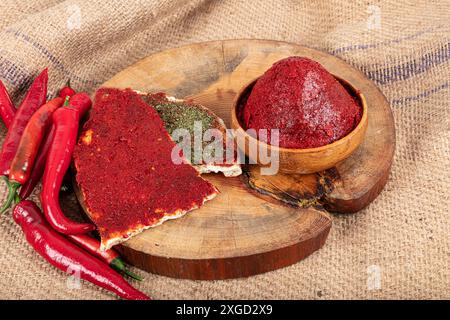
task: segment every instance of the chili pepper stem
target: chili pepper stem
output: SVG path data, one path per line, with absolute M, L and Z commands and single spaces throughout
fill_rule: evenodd
M 2 214 L 11 207 L 11 204 L 16 200 L 17 192 L 18 188 L 22 185 L 20 183 L 13 181 L 8 181 L 7 183 L 8 191 L 8 195 L 6 201 L 0 209 L 0 214 Z
M 110 262 L 110 266 L 117 271 L 126 275 L 138 281 L 142 281 L 144 279 L 143 278 L 136 274 L 130 271 L 126 268 L 125 264 L 121 258 L 117 257 Z
M 15 204 L 18 204 L 21 200 L 20 196 L 16 193 L 14 200 Z
M 69 106 L 70 96 L 66 96 L 65 99 L 63 106 L 64 107 L 65 107 Z
M 7 176 L 2 175 L 1 177 L 0 175 L 0 179 L 4 181 L 8 187 L 9 183 L 9 178 L 8 180 Z
M 124 269 L 122 272 L 129 277 L 138 281 L 143 281 L 143 278 L 140 276 L 134 273 L 127 269 Z

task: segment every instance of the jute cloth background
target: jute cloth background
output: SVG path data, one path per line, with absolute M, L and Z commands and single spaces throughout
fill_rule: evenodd
M 17 103 L 32 78 L 45 66 L 49 66 L 51 95 L 70 77 L 75 88 L 90 92 L 123 68 L 156 51 L 199 41 L 238 38 L 259 38 L 289 41 L 325 51 L 340 57 L 361 70 L 379 86 L 390 102 L 394 113 L 397 133 L 397 147 L 391 176 L 385 190 L 368 208 L 355 215 L 335 215 L 332 229 L 326 245 L 307 259 L 287 268 L 245 279 L 212 282 L 179 280 L 139 272 L 145 276 L 145 281 L 135 286 L 158 299 L 181 298 L 285 298 L 289 299 L 372 298 L 450 298 L 450 178 L 449 174 L 450 46 L 450 1 L 383 1 L 201 1 L 162 0 L 154 1 L 98 1 L 88 0 L 70 1 L 44 0 L 24 1 L 2 0 L 0 4 L 0 75 Z M 115 296 L 84 282 L 81 289 L 68 289 L 66 275 L 50 266 L 31 250 L 9 213 L 0 217 L 0 298 L 39 299 L 109 299 Z M 4 198 L 5 189 L 2 185 L 0 199 Z M 6 132 L 1 124 L 1 137 Z

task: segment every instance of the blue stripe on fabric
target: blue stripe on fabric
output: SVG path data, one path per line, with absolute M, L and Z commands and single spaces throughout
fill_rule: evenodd
M 420 59 L 411 61 L 398 65 L 394 66 L 367 72 L 368 77 L 378 83 L 383 85 L 397 81 L 405 80 L 417 75 L 425 72 L 436 66 L 437 66 L 446 62 L 450 59 L 450 43 L 448 43 L 436 51 L 425 54 Z
M 57 58 L 46 48 L 41 44 L 27 35 L 17 30 L 11 29 L 6 29 L 5 32 L 13 34 L 17 38 L 21 39 L 27 43 L 31 45 L 47 58 L 53 65 L 68 77 L 73 80 L 89 85 L 93 86 L 97 86 L 102 84 L 100 81 L 84 79 L 71 72 L 66 69 L 61 61 Z
M 450 87 L 449 81 L 444 83 L 438 86 L 424 91 L 414 96 L 404 97 L 392 100 L 391 103 L 394 105 L 404 104 L 409 102 L 416 101 L 426 98 L 433 94 Z
M 364 50 L 376 48 L 383 46 L 386 46 L 394 44 L 398 44 L 404 41 L 412 40 L 421 36 L 422 35 L 440 30 L 444 26 L 440 25 L 441 26 L 436 26 L 426 29 L 419 31 L 416 33 L 402 37 L 394 39 L 386 40 L 381 42 L 370 44 L 358 44 L 342 47 L 335 49 L 330 52 L 331 54 L 336 55 L 340 53 L 343 53 L 355 50 Z
M 31 74 L 21 67 L 17 65 L 13 62 L 0 55 L 0 78 L 9 83 L 15 88 L 14 98 L 22 92 L 27 91 L 33 80 L 38 74 Z M 53 91 L 49 90 L 47 94 L 47 100 L 48 100 L 55 96 Z M 12 92 L 9 93 L 12 94 Z
M 0 55 L 0 77 L 7 80 L 11 84 L 16 87 L 20 87 L 29 82 L 30 82 L 31 74 L 13 62 L 5 58 Z

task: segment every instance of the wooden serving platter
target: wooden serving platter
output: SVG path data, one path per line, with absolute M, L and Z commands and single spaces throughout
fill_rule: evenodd
M 103 85 L 108 87 L 131 88 L 147 92 L 163 91 L 173 96 L 190 98 L 210 108 L 229 125 L 232 101 L 238 91 L 245 85 L 268 69 L 274 62 L 285 57 L 296 55 L 308 57 L 319 62 L 332 73 L 344 79 L 363 92 L 367 100 L 369 123 L 365 141 L 351 157 L 330 170 L 311 175 L 290 175 L 260 176 L 257 166 L 246 166 L 242 177 L 226 178 L 219 174 L 203 175 L 222 191 L 213 201 L 208 202 L 200 209 L 189 213 L 184 217 L 146 231 L 122 244 L 119 249 L 129 262 L 147 271 L 176 278 L 201 279 L 222 279 L 248 276 L 277 269 L 294 263 L 306 257 L 324 245 L 333 220 L 327 210 L 345 213 L 356 212 L 370 203 L 382 190 L 388 177 L 395 147 L 395 134 L 393 118 L 388 103 L 376 86 L 361 73 L 343 61 L 331 55 L 290 43 L 259 40 L 228 40 L 201 43 L 168 50 L 150 56 L 120 72 Z

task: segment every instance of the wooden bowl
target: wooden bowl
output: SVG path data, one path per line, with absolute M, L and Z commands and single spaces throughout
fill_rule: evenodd
M 240 90 L 234 99 L 231 111 L 231 125 L 234 130 L 238 142 L 240 141 L 245 143 L 238 143 L 239 148 L 249 157 L 251 163 L 257 163 L 264 166 L 264 161 L 258 157 L 260 148 L 264 148 L 264 154 L 270 154 L 277 158 L 276 153 L 280 156 L 278 166 L 280 172 L 287 173 L 308 174 L 328 169 L 333 167 L 338 163 L 349 157 L 362 142 L 368 125 L 368 117 L 367 104 L 363 94 L 357 89 L 345 80 L 335 76 L 335 77 L 351 95 L 357 98 L 362 109 L 362 116 L 360 121 L 356 127 L 347 135 L 340 139 L 330 144 L 321 147 L 301 149 L 277 147 L 266 143 L 248 134 L 242 126 L 238 116 L 238 112 L 248 97 L 254 85 L 258 78 L 254 80 Z M 257 152 L 249 152 L 251 146 L 257 146 Z

